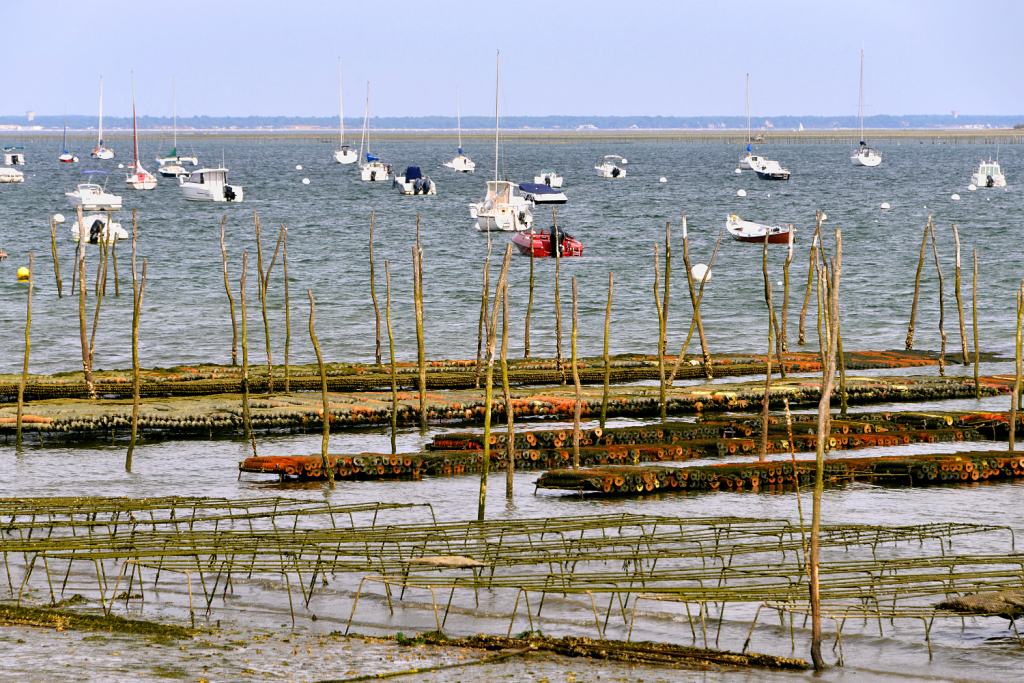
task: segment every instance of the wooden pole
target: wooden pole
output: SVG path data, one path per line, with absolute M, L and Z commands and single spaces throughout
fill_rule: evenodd
M 686 352 L 695 330 L 704 292 L 705 285 L 710 276 L 719 247 L 722 239 L 723 234 L 721 231 L 709 263 L 707 271 L 698 288 L 696 302 L 688 333 L 683 345 L 681 351 L 677 357 L 671 373 L 667 381 L 667 385 L 671 388 L 681 363 L 685 358 Z M 692 274 L 688 271 L 687 275 L 688 279 L 688 283 L 692 283 Z
M 781 329 L 780 333 L 781 351 L 788 354 L 788 313 L 790 286 L 789 270 L 793 258 L 794 250 L 794 230 L 791 223 L 789 228 L 787 256 L 783 266 L 784 282 L 784 298 L 781 313 Z M 782 359 L 780 358 L 780 367 L 782 364 Z
M 391 419 L 391 440 L 392 454 L 397 454 L 397 422 L 398 406 L 396 364 L 394 348 L 394 337 L 391 322 L 391 284 L 389 262 L 385 260 L 386 284 L 386 322 L 389 339 L 392 402 Z
M 58 291 L 58 298 L 62 298 L 62 282 L 60 274 L 59 258 L 56 240 L 56 225 L 51 216 L 49 220 L 50 221 L 52 254 L 54 262 L 54 270 L 56 283 Z
M 972 285 L 972 309 L 974 350 L 975 354 L 974 363 L 974 376 L 975 398 L 980 399 L 979 369 L 980 361 L 980 354 L 978 338 L 977 297 L 977 278 L 978 272 L 977 249 L 974 249 L 973 254 L 974 262 Z
M 287 263 L 287 248 L 288 230 L 286 226 L 284 229 L 284 239 L 282 259 L 283 259 L 286 330 L 285 348 L 284 352 L 285 374 L 285 393 L 290 393 L 290 363 L 289 359 L 290 343 L 290 312 L 289 289 L 289 283 Z
M 1022 338 L 1022 323 L 1024 323 L 1024 280 L 1021 280 L 1021 290 L 1017 292 L 1017 316 L 1016 333 L 1015 356 L 1015 363 L 1016 371 L 1014 389 L 1017 400 L 1018 409 L 1020 409 L 1020 402 L 1022 383 L 1022 363 L 1024 363 L 1024 355 L 1022 355 L 1022 344 L 1024 344 L 1024 338 Z
M 326 473 L 330 489 L 335 489 L 335 483 L 333 467 L 330 462 L 328 456 L 330 429 L 330 408 L 325 367 L 315 330 L 315 302 L 311 289 L 307 289 L 310 305 L 309 330 L 312 343 L 316 354 L 321 381 L 323 433 L 321 450 L 322 470 Z
M 489 273 L 492 242 L 490 231 L 488 231 L 488 239 L 487 254 L 485 259 L 482 283 L 482 293 L 480 313 L 478 325 L 478 342 L 475 386 L 479 389 L 483 365 L 484 336 L 486 333 L 486 328 L 485 324 L 488 317 L 488 300 L 490 295 L 489 288 Z
M 955 242 L 955 295 L 958 311 L 962 353 L 962 365 L 966 366 L 970 364 L 966 332 L 965 315 L 961 292 L 961 246 L 955 222 L 952 226 Z
M 76 285 L 78 280 L 77 271 L 78 273 L 78 255 L 77 252 L 73 261 L 73 268 L 72 285 L 71 296 L 74 296 L 75 292 Z M 78 247 L 76 245 L 76 252 Z
M 925 252 L 931 227 L 931 214 L 929 214 L 922 241 L 919 260 L 915 280 L 915 287 L 911 313 L 906 342 L 906 350 L 913 350 L 914 327 L 920 290 L 920 282 L 925 256 Z
M 79 230 L 79 252 L 77 261 L 78 267 L 79 309 L 80 335 L 84 377 L 87 387 L 89 398 L 95 400 L 97 396 L 92 376 L 85 312 L 85 252 L 88 239 L 84 227 L 84 222 L 81 205 L 77 207 Z
M 939 368 L 940 376 L 945 376 L 945 365 L 946 335 L 944 329 L 944 295 L 943 278 L 937 252 L 936 240 L 933 227 L 930 232 L 939 283 L 939 299 L 940 309 L 939 328 L 941 339 L 941 347 L 939 363 Z
M 664 299 L 662 307 L 659 341 L 659 356 L 660 405 L 661 417 L 664 421 L 667 417 L 666 377 L 665 372 L 665 356 L 667 352 L 667 330 L 669 310 L 671 263 L 671 233 L 670 222 L 666 222 L 665 252 L 665 270 Z
M 226 214 L 222 220 L 220 244 L 221 244 L 224 282 L 230 309 L 232 329 L 232 345 L 231 349 L 232 361 L 232 365 L 238 366 L 237 354 L 238 332 L 236 320 L 234 300 L 229 284 L 228 273 L 228 263 L 225 244 L 225 234 Z
M 820 211 L 816 209 L 816 228 L 812 238 L 812 243 L 810 251 L 809 267 L 807 285 L 803 304 L 800 315 L 798 337 L 798 345 L 805 345 L 806 341 L 805 328 L 805 319 L 812 293 L 812 287 L 816 270 L 817 246 L 820 235 L 822 221 L 824 220 L 824 214 Z
M 509 298 L 509 288 L 506 280 L 502 302 L 503 311 L 502 320 L 501 368 L 503 395 L 508 428 L 506 456 L 506 498 L 511 499 L 513 495 L 513 481 L 515 450 L 514 409 L 509 385 L 507 355 L 508 348 L 509 318 L 508 304 Z
M 105 287 L 107 279 L 108 247 L 108 242 L 105 240 L 101 245 L 101 260 L 98 269 L 98 277 L 96 290 L 97 296 L 97 301 L 92 330 L 90 338 L 89 357 L 90 368 L 93 366 L 95 350 L 95 338 L 98 325 L 98 319 L 103 298 L 105 295 Z M 133 208 L 133 231 L 136 223 L 135 218 L 136 212 Z
M 609 272 L 608 298 L 606 310 L 605 332 L 604 339 L 604 372 L 603 393 L 600 426 L 603 432 L 605 426 L 609 393 L 610 369 L 609 343 L 610 319 L 612 305 L 613 289 L 613 272 Z
M 573 302 L 572 309 L 572 336 L 571 340 L 572 364 L 573 368 L 572 372 L 575 390 L 573 440 L 573 470 L 579 470 L 579 452 L 582 393 L 578 367 L 577 352 L 578 306 L 577 283 L 575 275 L 572 279 Z
M 19 386 L 16 425 L 16 449 L 20 450 L 22 446 L 22 426 L 24 393 L 27 380 L 30 352 L 30 331 L 32 316 L 32 296 L 34 285 L 34 252 L 29 253 L 29 274 L 27 300 L 27 309 L 25 333 L 25 347 L 23 371 Z
M 113 242 L 111 249 L 111 256 L 113 263 L 115 287 L 115 297 L 119 297 L 119 277 L 116 254 L 116 248 L 118 241 L 116 238 Z
M 691 302 L 696 320 L 697 328 L 704 358 L 704 365 L 705 377 L 710 380 L 713 376 L 712 365 L 711 359 L 704 330 L 695 288 L 693 284 L 692 272 L 692 268 L 689 256 L 687 222 L 687 218 L 684 214 L 682 222 L 684 257 L 684 262 L 687 272 L 688 283 Z
M 822 391 L 818 407 L 818 419 L 816 439 L 816 468 L 812 518 L 810 558 L 810 579 L 809 583 L 812 620 L 812 636 L 811 655 L 815 670 L 823 670 L 825 665 L 821 655 L 821 612 L 819 582 L 819 545 L 824 455 L 826 443 L 830 432 L 830 403 L 835 373 L 835 355 L 837 347 L 839 314 L 838 309 L 838 290 L 841 273 L 841 231 L 836 229 L 836 256 L 832 263 L 831 286 L 827 287 L 830 312 L 829 321 L 831 326 L 827 351 L 822 359 L 823 371 Z M 823 267 L 819 272 L 819 280 L 822 273 L 829 273 Z
M 243 253 L 242 270 L 240 281 L 241 324 L 242 358 L 242 370 L 243 420 L 244 435 L 246 439 L 254 438 L 252 433 L 249 409 L 249 392 L 248 369 L 247 336 L 246 280 L 248 256 L 247 250 Z
M 426 366 L 424 342 L 424 313 L 423 308 L 422 253 L 418 245 L 414 249 L 414 292 L 419 373 L 419 390 L 420 424 L 421 430 L 427 430 L 426 386 Z
M 774 327 L 774 312 L 771 285 L 767 265 L 768 241 L 765 237 L 763 248 L 763 262 L 764 296 L 768 314 L 768 351 L 766 355 L 766 379 L 762 410 L 762 438 L 759 456 L 759 461 L 765 461 L 767 449 L 770 394 L 772 367 L 772 355 L 774 343 L 773 339 Z
M 553 206 L 552 211 L 555 235 L 555 243 L 551 245 L 556 257 L 555 270 L 555 301 L 556 323 L 556 366 L 560 376 L 561 385 L 565 385 L 566 381 L 563 364 L 562 347 L 562 326 L 560 302 L 560 267 L 561 245 L 561 234 L 558 229 L 556 212 Z
M 841 400 L 841 407 L 840 414 L 845 417 L 848 410 L 848 396 L 846 380 L 846 370 L 841 331 L 841 320 L 836 324 L 837 336 L 837 361 L 839 372 L 839 385 Z
M 662 419 L 666 418 L 666 400 L 664 366 L 664 357 L 662 341 L 664 337 L 665 317 L 660 295 L 660 269 L 659 244 L 654 243 L 654 279 L 653 284 L 656 309 L 659 325 L 657 344 L 657 351 L 659 371 L 659 408 Z
M 1011 453 L 1015 451 L 1015 439 L 1017 420 L 1017 415 L 1019 391 L 1015 388 L 1011 393 L 1011 405 L 1009 418 L 1008 443 L 1008 449 Z
M 140 397 L 139 392 L 140 381 L 139 374 L 138 339 L 139 321 L 141 313 L 141 304 L 145 284 L 146 260 L 143 261 L 142 280 L 140 285 L 136 267 L 137 245 L 137 223 L 133 222 L 132 241 L 132 278 L 133 300 L 132 337 L 133 388 L 132 432 L 126 456 L 125 467 L 126 472 L 131 473 L 132 458 L 137 436 L 139 404 Z
M 382 367 L 381 350 L 381 320 L 378 302 L 375 291 L 375 268 L 373 252 L 374 240 L 373 236 L 375 217 L 375 211 L 371 211 L 371 217 L 369 241 L 370 283 L 371 296 L 375 312 L 376 330 L 375 362 L 378 367 Z
M 531 240 L 530 259 L 530 278 L 528 306 L 525 321 L 525 345 L 524 358 L 530 358 L 530 321 L 532 310 L 534 295 L 534 256 L 533 241 L 534 233 L 532 224 L 531 222 L 530 235 Z
M 487 368 L 485 386 L 484 443 L 478 506 L 478 521 L 483 521 L 485 516 L 486 492 L 487 481 L 490 462 L 490 436 L 492 405 L 493 375 L 498 308 L 504 292 L 511 255 L 512 245 L 508 243 L 503 264 L 495 292 L 495 297 L 490 318 L 488 332 Z
M 265 332 L 267 361 L 268 380 L 267 393 L 271 395 L 274 391 L 274 379 L 269 328 L 269 319 L 267 313 L 267 305 L 266 301 L 269 285 L 271 271 L 278 255 L 283 238 L 285 229 L 282 223 L 278 239 L 273 256 L 265 272 L 262 271 L 262 251 L 260 245 L 260 239 L 257 219 L 257 245 L 261 252 L 259 266 L 261 270 L 260 283 L 261 287 L 260 298 Z

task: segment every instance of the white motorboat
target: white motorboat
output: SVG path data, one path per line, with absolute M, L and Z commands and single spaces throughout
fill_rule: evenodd
M 351 146 L 344 141 L 343 97 L 341 79 L 341 61 L 339 57 L 339 149 L 335 151 L 333 157 L 336 163 L 343 164 L 349 164 L 357 162 L 360 157 Z
M 404 173 L 400 175 L 396 174 L 393 180 L 393 187 L 397 188 L 400 194 L 407 195 L 437 195 L 437 189 L 436 184 L 428 176 L 424 176 L 419 166 L 409 166 Z
M 458 153 L 456 157 L 451 160 L 444 163 L 445 167 L 450 168 L 457 172 L 470 173 L 475 172 L 475 163 L 471 159 L 464 155 L 461 140 L 461 113 L 458 93 L 457 89 L 457 110 L 458 132 Z
M 534 184 L 543 184 L 553 188 L 561 188 L 563 185 L 564 179 L 553 170 L 547 169 L 543 169 L 539 174 L 534 176 Z
M 862 49 L 861 58 L 859 100 L 860 144 L 859 149 L 854 152 L 850 159 L 853 166 L 870 167 L 874 167 L 879 165 L 882 160 L 880 153 L 868 146 L 864 139 L 863 111 L 864 107 L 864 52 Z
M 361 139 L 359 159 L 363 159 L 363 149 L 365 140 L 365 161 L 359 164 L 361 180 L 368 182 L 381 182 L 389 180 L 392 170 L 391 166 L 382 162 L 379 156 L 374 156 L 369 153 L 370 139 L 368 120 L 369 96 L 369 83 L 367 83 L 367 94 L 363 133 Z
M 519 189 L 525 199 L 537 205 L 544 204 L 563 204 L 567 203 L 567 198 L 565 194 L 551 186 L 541 183 L 523 183 L 519 185 Z
M 24 165 L 26 160 L 23 148 L 24 147 L 18 146 L 3 147 L 4 157 L 4 163 L 9 166 Z
M 194 154 L 190 156 L 184 156 L 179 154 L 177 149 L 176 128 L 176 88 L 175 79 L 172 78 L 173 124 L 173 147 L 171 151 L 168 155 L 155 159 L 159 166 L 158 170 L 162 176 L 175 178 L 189 174 L 180 164 L 188 163 L 194 166 L 198 164 L 198 159 Z
M 531 210 L 534 204 L 518 193 L 517 185 L 509 181 L 497 181 L 487 181 L 487 193 L 483 201 L 471 206 L 471 216 L 475 212 L 478 231 L 504 231 L 519 232 L 531 229 L 534 220 Z
M 22 171 L 12 168 L 0 167 L 0 183 L 20 183 L 24 182 L 24 175 Z
M 758 177 L 763 180 L 788 180 L 790 177 L 790 172 L 781 166 L 778 161 L 762 158 L 754 170 Z
M 83 222 L 86 227 L 87 244 L 99 244 L 128 239 L 129 235 L 120 223 L 109 219 L 107 214 L 96 213 L 83 215 Z M 81 231 L 79 223 L 77 219 L 71 226 L 71 234 L 74 242 L 80 242 Z
M 58 158 L 59 161 L 65 163 L 70 163 L 77 162 L 78 158 L 73 155 L 67 148 L 67 140 L 66 136 L 67 128 L 67 121 L 66 104 L 65 107 L 65 115 L 62 146 L 62 151 Z
M 134 86 L 134 78 L 132 73 L 133 111 L 133 143 L 134 163 L 128 167 L 133 171 L 126 176 L 126 184 L 136 189 L 147 190 L 155 189 L 157 182 L 156 177 L 143 168 L 139 159 Z
M 972 175 L 971 183 L 979 188 L 1006 187 L 1007 183 L 998 161 L 993 162 L 991 159 L 987 162 L 981 162 L 978 171 Z
M 243 190 L 241 186 L 227 184 L 226 176 L 228 169 L 221 167 L 219 168 L 202 168 L 191 172 L 188 177 L 179 177 L 179 184 L 187 201 L 239 202 L 243 201 Z
M 731 236 L 737 241 L 763 243 L 767 240 L 768 243 L 789 243 L 790 233 L 793 232 L 789 226 L 777 225 L 771 226 L 741 219 L 736 215 L 727 216 L 726 227 Z
M 104 175 L 104 182 L 102 186 L 97 183 L 90 182 L 79 184 L 76 189 L 65 193 L 72 206 L 82 206 L 83 210 L 120 210 L 122 206 L 122 198 L 106 191 L 106 184 L 109 174 L 103 171 L 96 170 L 82 171 L 83 176 Z
M 626 171 L 619 166 L 618 163 L 627 164 L 625 159 L 618 155 L 605 155 L 603 162 L 595 167 L 600 177 L 609 178 L 618 178 L 626 176 Z
M 97 147 L 91 153 L 91 158 L 102 159 L 114 159 L 114 151 L 105 147 L 103 139 L 103 111 L 102 107 L 103 101 L 103 77 L 101 76 L 100 90 L 99 113 L 98 142 Z
M 753 154 L 751 142 L 750 116 L 749 93 L 749 72 L 746 77 L 746 107 L 747 129 L 747 137 L 746 154 L 740 158 L 738 166 L 739 170 L 755 170 L 761 162 L 765 160 L 763 157 Z

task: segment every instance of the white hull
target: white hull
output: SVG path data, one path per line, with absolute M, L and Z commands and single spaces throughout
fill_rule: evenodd
M 420 183 L 418 188 L 416 182 L 406 182 L 405 176 L 397 176 L 393 182 L 393 186 L 397 188 L 399 194 L 406 195 L 437 195 L 437 189 L 436 183 L 430 179 L 426 178 L 426 183 Z
M 851 162 L 854 166 L 867 167 L 874 167 L 879 165 L 882 160 L 881 155 L 873 151 L 868 152 L 857 152 L 850 157 Z
M 196 156 L 173 156 L 169 157 L 159 158 L 155 160 L 161 167 L 169 165 L 179 165 L 186 163 L 193 165 L 197 165 L 198 161 Z
M 185 182 L 181 186 L 185 199 L 191 201 L 232 202 L 243 202 L 243 189 L 239 186 L 223 185 L 218 188 L 205 187 L 191 183 Z M 234 195 L 231 199 L 226 195 L 225 190 L 229 190 Z
M 477 220 L 478 218 L 480 208 L 482 203 L 469 203 L 470 214 L 471 220 Z
M 146 170 L 140 167 L 136 173 L 131 174 L 126 177 L 126 184 L 138 190 L 151 190 L 156 188 L 157 182 L 157 178 Z
M 123 240 L 128 238 L 128 232 L 122 228 L 121 223 L 111 221 L 108 226 L 107 216 L 102 214 L 83 215 L 83 221 L 87 228 L 88 236 L 87 243 L 94 244 L 100 244 L 117 240 Z M 71 225 L 71 233 L 74 242 L 80 242 L 80 228 L 77 220 Z
M 159 166 L 158 171 L 163 177 L 168 178 L 188 177 L 191 173 L 179 165 L 171 164 Z
M 562 177 L 555 174 L 549 174 L 545 173 L 545 174 L 534 176 L 534 184 L 545 184 L 553 188 L 562 188 L 564 180 Z
M 511 206 L 505 205 L 486 212 L 478 212 L 477 223 L 477 230 L 482 232 L 495 231 L 520 232 L 530 230 L 533 224 L 533 216 L 528 208 L 522 207 L 518 210 Z
M 16 152 L 12 153 L 5 153 L 4 160 L 6 165 L 25 165 L 25 157 L 24 153 L 20 152 Z
M 358 155 L 354 150 L 350 149 L 342 149 L 336 150 L 333 157 L 336 163 L 341 164 L 350 164 L 355 163 L 358 159 Z
M 989 176 L 982 176 L 976 173 L 972 177 L 971 183 L 980 188 L 989 187 L 988 182 Z M 1006 187 L 1007 183 L 1006 184 L 1005 175 L 997 175 L 991 176 L 993 184 L 990 186 L 1001 188 Z
M 105 148 L 99 148 L 92 151 L 91 158 L 100 159 L 114 159 L 114 154 L 112 150 Z
M 20 171 L 16 169 L 0 168 L 0 183 L 20 183 L 24 182 L 24 174 Z
M 78 190 L 65 193 L 73 207 L 81 206 L 85 210 L 110 210 L 114 211 L 122 209 L 122 197 L 102 191 L 98 192 L 87 190 Z
M 360 176 L 362 181 L 371 182 L 382 182 L 390 179 L 390 168 L 379 162 L 371 162 L 360 167 Z
M 475 170 L 475 162 L 464 156 L 458 156 L 451 160 L 444 163 L 444 166 L 457 172 L 468 173 L 473 173 Z
M 738 167 L 742 170 L 756 170 L 762 161 L 766 159 L 757 155 L 748 154 L 740 159 Z
M 998 162 L 994 162 L 990 161 L 981 163 L 978 170 L 972 176 L 971 183 L 978 188 L 995 187 L 1002 188 L 1007 186 L 1005 177 Z
M 622 178 L 626 176 L 626 171 L 614 165 L 605 164 L 595 167 L 599 177 L 608 178 Z

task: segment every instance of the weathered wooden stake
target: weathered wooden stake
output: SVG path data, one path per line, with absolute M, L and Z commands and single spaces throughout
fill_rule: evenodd
M 391 420 L 391 440 L 392 454 L 397 454 L 397 426 L 398 404 L 396 366 L 394 347 L 394 337 L 391 322 L 391 284 L 389 262 L 385 260 L 386 284 L 386 323 L 389 339 L 392 401 Z
M 508 350 L 509 316 L 508 304 L 509 298 L 509 288 L 506 280 L 502 303 L 503 312 L 502 321 L 501 369 L 503 394 L 508 427 L 506 457 L 506 468 L 507 472 L 506 481 L 506 497 L 511 499 L 513 495 L 513 482 L 515 447 L 514 414 L 514 407 L 511 396 L 508 375 L 507 350 Z
M 241 339 L 242 343 L 242 377 L 241 381 L 243 398 L 243 421 L 244 435 L 246 439 L 254 438 L 251 427 L 249 403 L 248 359 L 247 350 L 247 328 L 246 283 L 248 251 L 244 251 L 242 265 L 242 272 L 240 280 L 240 294 L 242 329 Z
M 783 266 L 784 282 L 784 298 L 781 313 L 781 330 L 780 339 L 782 352 L 788 353 L 788 312 L 790 285 L 789 269 L 793 258 L 794 250 L 794 231 L 791 223 L 789 228 L 787 256 Z M 780 364 L 783 362 L 780 357 Z
M 763 262 L 764 296 L 768 314 L 768 351 L 766 355 L 766 379 L 762 410 L 762 438 L 759 455 L 759 460 L 764 462 L 767 452 L 768 428 L 772 363 L 772 355 L 774 347 L 774 311 L 771 285 L 767 265 L 768 241 L 766 237 L 763 247 Z
M 973 336 L 975 357 L 974 360 L 974 376 L 975 398 L 980 399 L 979 369 L 980 363 L 980 354 L 978 338 L 977 297 L 977 280 L 978 272 L 977 249 L 973 250 L 974 263 L 972 285 L 972 298 Z
M 422 268 L 422 253 L 418 245 L 414 249 L 414 288 L 415 312 L 417 332 L 417 346 L 419 373 L 419 388 L 420 424 L 421 430 L 427 430 L 426 385 L 426 365 L 424 343 L 424 322 Z
M 51 216 L 49 220 L 50 221 L 52 254 L 54 262 L 54 270 L 56 283 L 58 291 L 58 298 L 62 298 L 62 282 L 60 274 L 59 258 L 56 240 L 56 225 Z
M 315 330 L 315 303 L 311 288 L 307 289 L 310 305 L 309 330 L 312 343 L 316 354 L 321 381 L 323 433 L 321 450 L 322 470 L 327 476 L 330 490 L 335 488 L 334 470 L 328 458 L 328 453 L 330 430 L 330 408 L 325 367 Z
M 577 283 L 575 275 L 572 279 L 573 302 L 572 309 L 572 336 L 571 340 L 572 350 L 572 371 L 575 390 L 573 440 L 573 470 L 579 470 L 579 450 L 582 401 L 582 393 L 578 367 L 577 350 L 578 306 Z
M 77 282 L 78 282 L 78 278 L 77 274 L 78 270 L 78 255 L 77 252 L 73 261 L 73 268 L 72 285 L 71 296 L 74 296 Z M 78 247 L 76 245 L 76 252 Z
M 119 297 L 119 277 L 116 254 L 116 247 L 118 242 L 115 238 L 111 250 L 111 256 L 113 263 L 115 287 L 115 297 Z
M 289 289 L 289 283 L 287 263 L 287 248 L 288 230 L 286 226 L 284 229 L 284 239 L 282 259 L 283 259 L 284 281 L 285 314 L 286 320 L 286 335 L 284 355 L 285 371 L 285 393 L 290 393 L 290 363 L 289 359 L 290 343 L 290 312 Z
M 487 254 L 485 259 L 482 283 L 482 293 L 480 313 L 478 325 L 478 341 L 475 386 L 479 389 L 483 365 L 484 335 L 487 333 L 486 328 L 486 322 L 488 318 L 488 302 L 490 294 L 489 287 L 489 275 L 492 241 L 490 232 L 488 230 L 488 239 Z
M 259 252 L 260 286 L 260 298 L 265 332 L 268 376 L 267 394 L 272 394 L 274 390 L 274 378 L 269 329 L 269 321 L 266 302 L 270 279 L 270 273 L 278 255 L 283 238 L 285 229 L 282 223 L 278 239 L 273 256 L 265 272 L 262 269 L 262 253 L 258 215 L 256 225 L 257 244 Z
M 709 380 L 713 378 L 712 364 L 702 321 L 700 314 L 699 302 L 693 282 L 691 262 L 689 256 L 687 222 L 685 214 L 682 218 L 683 246 L 684 262 L 687 272 L 689 291 L 704 359 L 704 365 L 705 377 Z
M 530 358 L 530 320 L 532 312 L 534 293 L 534 260 L 533 239 L 534 235 L 532 223 L 530 231 L 531 240 L 530 261 L 530 277 L 528 306 L 525 319 L 525 345 L 524 358 Z
M 498 308 L 504 294 L 511 254 L 512 244 L 507 244 L 503 265 L 495 291 L 495 297 L 489 322 L 488 333 L 487 368 L 485 386 L 484 437 L 484 443 L 478 506 L 478 520 L 482 522 L 485 516 L 486 490 L 490 461 L 490 438 L 493 386 L 493 374 L 496 339 L 496 331 Z
M 653 285 L 655 302 L 659 325 L 659 330 L 657 342 L 658 348 L 658 360 L 660 376 L 659 385 L 659 408 L 662 419 L 665 419 L 666 405 L 666 399 L 664 365 L 664 358 L 662 342 L 664 336 L 665 318 L 660 295 L 660 269 L 659 244 L 654 243 L 654 278 Z
M 820 237 L 821 225 L 824 218 L 824 214 L 820 210 L 816 210 L 816 228 L 812 238 L 812 244 L 810 250 L 809 268 L 807 284 L 804 301 L 800 314 L 798 336 L 798 345 L 805 345 L 806 341 L 805 326 L 805 320 L 809 305 L 812 293 L 812 288 L 816 269 L 817 247 Z
M 697 290 L 696 304 L 692 315 L 688 333 L 681 350 L 677 357 L 671 373 L 667 381 L 667 385 L 671 387 L 678 372 L 680 365 L 685 358 L 686 352 L 695 330 L 704 292 L 705 285 L 709 279 L 722 238 L 723 234 L 721 231 L 714 250 L 708 265 L 708 269 Z M 692 273 L 687 273 L 688 283 L 692 283 Z
M 566 380 L 563 364 L 562 347 L 562 326 L 560 302 L 560 267 L 561 245 L 561 235 L 557 226 L 557 216 L 553 206 L 552 211 L 556 240 L 552 247 L 556 256 L 555 271 L 555 302 L 556 324 L 556 366 L 560 376 L 561 385 L 565 386 Z
M 955 294 L 958 310 L 962 352 L 962 365 L 967 366 L 970 362 L 966 333 L 965 316 L 964 308 L 961 293 L 961 250 L 959 236 L 955 222 L 952 226 L 955 242 Z
M 945 365 L 946 335 L 944 329 L 944 296 L 943 277 L 938 257 L 934 229 L 931 229 L 930 233 L 938 276 L 939 284 L 939 299 L 940 309 L 939 328 L 941 339 L 941 347 L 939 363 L 939 370 L 940 376 L 945 376 Z
M 839 385 L 841 400 L 841 407 L 840 414 L 845 417 L 848 410 L 848 396 L 846 380 L 846 370 L 842 339 L 841 326 L 841 320 L 836 324 L 837 336 L 837 362 L 839 370 Z
M 92 330 L 90 338 L 89 355 L 89 360 L 90 368 L 93 366 L 95 350 L 95 340 L 98 323 L 98 319 L 103 298 L 105 295 L 105 287 L 107 279 L 108 247 L 109 243 L 105 240 L 101 245 L 102 250 L 100 263 L 98 267 L 98 277 L 96 291 L 97 297 L 97 301 Z M 133 231 L 136 225 L 135 216 L 135 210 L 133 210 Z
M 83 231 L 80 227 L 79 250 L 77 261 L 79 296 L 79 311 L 80 335 L 84 377 L 87 387 L 89 398 L 95 400 L 97 396 L 92 376 L 85 309 L 85 255 L 87 239 L 83 239 Z M 79 227 L 80 226 L 84 226 L 84 222 L 81 205 L 77 209 Z
M 906 341 L 906 350 L 913 350 L 914 327 L 920 290 L 920 282 L 925 256 L 925 252 L 929 235 L 932 227 L 931 218 L 931 214 L 929 214 L 922 241 L 919 260 L 915 280 L 915 288 L 910 319 Z
M 1015 438 L 1017 422 L 1017 415 L 1019 391 L 1015 388 L 1011 393 L 1011 404 L 1009 420 L 1008 449 L 1011 452 L 1015 451 Z
M 143 260 L 141 283 L 138 277 L 136 266 L 137 246 L 137 224 L 133 221 L 132 244 L 132 278 L 133 300 L 132 338 L 133 392 L 132 427 L 131 436 L 126 456 L 125 466 L 126 472 L 131 473 L 133 453 L 137 438 L 140 395 L 140 368 L 138 351 L 139 322 L 146 279 L 147 259 Z
M 667 418 L 666 380 L 665 369 L 665 356 L 667 352 L 667 330 L 669 310 L 671 262 L 671 233 L 670 222 L 666 222 L 665 253 L 665 269 L 664 300 L 661 306 L 659 344 L 659 370 L 660 392 L 659 396 L 660 408 L 660 416 L 663 420 Z
M 1017 397 L 1017 404 L 1019 410 L 1020 408 L 1023 369 L 1022 364 L 1024 362 L 1024 337 L 1022 337 L 1022 323 L 1024 323 L 1024 280 L 1021 280 L 1021 288 L 1017 294 L 1017 313 L 1016 332 L 1015 355 L 1015 367 L 1016 369 L 1014 390 Z
M 237 356 L 238 331 L 237 327 L 234 300 L 229 284 L 228 273 L 228 263 L 225 244 L 225 234 L 226 214 L 222 220 L 220 244 L 221 244 L 223 267 L 223 273 L 225 288 L 229 302 L 232 328 L 232 345 L 231 349 L 232 357 L 232 365 L 238 366 Z
M 600 423 L 600 427 L 603 431 L 605 427 L 609 394 L 610 368 L 609 343 L 610 320 L 613 292 L 613 272 L 609 271 L 608 300 L 606 310 L 605 332 L 604 339 L 604 376 L 602 405 Z
M 375 312 L 376 330 L 375 362 L 378 367 L 382 367 L 381 350 L 381 320 L 378 302 L 375 291 L 375 267 L 373 253 L 373 249 L 374 241 L 373 237 L 375 217 L 375 211 L 371 211 L 371 217 L 369 241 L 370 283 L 371 296 Z
M 27 300 L 27 308 L 25 334 L 25 349 L 23 371 L 19 386 L 16 422 L 16 449 L 20 450 L 22 445 L 22 427 L 24 392 L 27 380 L 31 343 L 30 345 L 30 331 L 32 316 L 32 296 L 34 285 L 34 252 L 29 253 L 29 274 Z

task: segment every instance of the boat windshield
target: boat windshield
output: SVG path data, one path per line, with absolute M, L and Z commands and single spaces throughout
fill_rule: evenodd
M 87 193 L 100 194 L 103 192 L 103 188 L 97 184 L 88 183 L 84 184 L 80 184 L 77 189 L 82 193 Z

